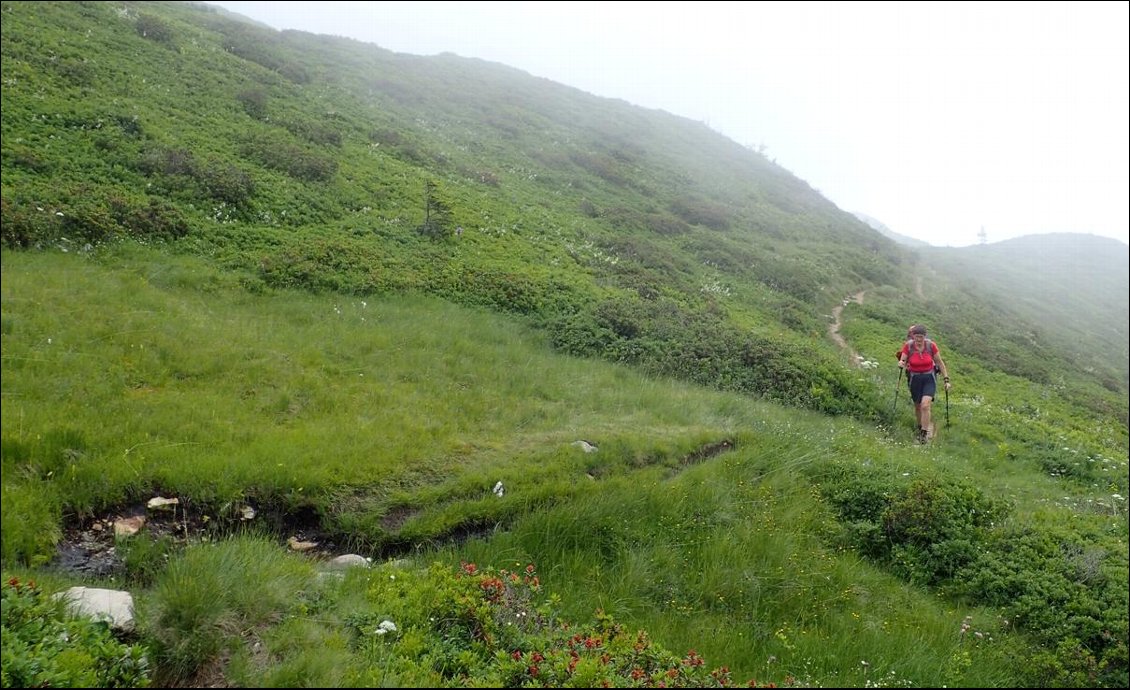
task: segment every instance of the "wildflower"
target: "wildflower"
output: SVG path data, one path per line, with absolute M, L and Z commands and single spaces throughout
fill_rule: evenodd
M 380 635 L 384 635 L 390 632 L 397 632 L 397 627 L 391 620 L 385 620 L 380 623 L 375 631 L 375 634 Z

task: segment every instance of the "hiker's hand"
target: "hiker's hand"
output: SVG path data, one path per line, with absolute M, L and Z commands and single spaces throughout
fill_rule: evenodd
M 949 391 L 952 387 L 952 385 L 948 380 L 944 382 L 944 387 L 946 391 Z
M 900 360 L 897 365 L 899 369 L 904 369 L 906 364 L 905 362 Z

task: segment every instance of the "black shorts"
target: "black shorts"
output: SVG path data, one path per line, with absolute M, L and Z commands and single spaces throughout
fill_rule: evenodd
M 923 373 L 908 373 L 908 383 L 912 400 L 915 404 L 919 404 L 923 397 L 928 396 L 933 399 L 936 395 L 936 375 L 932 372 L 927 372 Z

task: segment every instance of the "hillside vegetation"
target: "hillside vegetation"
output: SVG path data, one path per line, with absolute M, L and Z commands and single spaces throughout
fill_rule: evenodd
M 500 65 L 453 56 L 405 56 L 352 40 L 268 29 L 194 3 L 2 3 L 3 557 L 5 588 L 5 684 L 92 684 L 369 685 L 714 685 L 733 682 L 857 686 L 1125 686 L 1127 682 L 1127 273 L 1125 244 L 1082 236 L 1050 236 L 955 250 L 903 248 L 836 207 L 788 171 L 696 122 L 603 99 Z M 37 591 L 110 578 L 135 592 L 145 663 L 103 669 L 94 637 L 73 659 L 18 645 L 27 626 L 8 614 Z M 934 404 L 939 433 L 931 447 L 913 446 L 908 399 L 892 357 L 911 322 L 924 322 L 943 348 L 956 388 Z M 59 567 L 59 547 L 160 494 L 182 501 L 182 533 L 118 537 L 112 571 L 86 577 Z M 296 534 L 320 541 L 319 557 L 352 550 L 379 563 L 331 581 L 314 575 L 316 559 L 277 546 Z M 849 348 L 879 368 L 861 367 L 827 335 L 837 305 Z M 45 659 L 72 666 L 42 676 Z

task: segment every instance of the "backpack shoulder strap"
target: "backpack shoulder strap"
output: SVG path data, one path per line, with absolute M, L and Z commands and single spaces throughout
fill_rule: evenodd
M 927 353 L 933 355 L 936 351 L 936 346 L 931 339 L 927 338 L 924 341 L 924 350 L 922 354 L 926 354 Z M 908 339 L 905 344 L 909 352 L 914 352 L 914 343 L 913 339 Z

